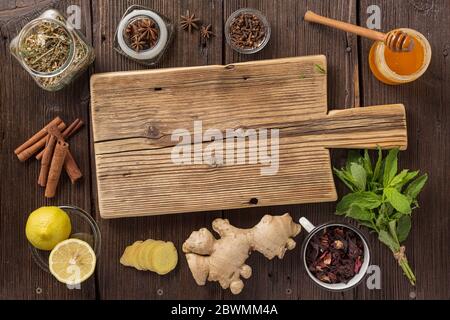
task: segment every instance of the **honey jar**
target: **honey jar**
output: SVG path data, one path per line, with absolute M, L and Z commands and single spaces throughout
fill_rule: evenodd
M 420 33 L 414 30 L 406 28 L 400 28 L 400 30 L 406 33 L 412 37 L 414 41 L 414 45 L 411 51 L 407 52 L 395 52 L 386 47 L 385 43 L 380 41 L 374 43 L 371 48 L 369 55 L 369 65 L 372 72 L 377 79 L 386 84 L 395 85 L 407 83 L 414 81 L 423 75 L 430 64 L 432 53 L 430 45 L 427 39 Z

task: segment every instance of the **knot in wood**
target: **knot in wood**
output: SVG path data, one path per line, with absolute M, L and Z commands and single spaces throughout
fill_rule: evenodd
M 156 126 L 152 125 L 148 125 L 146 132 L 146 137 L 152 139 L 157 139 L 161 137 L 159 129 Z

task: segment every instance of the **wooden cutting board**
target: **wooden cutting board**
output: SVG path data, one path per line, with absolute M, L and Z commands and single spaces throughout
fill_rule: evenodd
M 374 148 L 378 145 L 384 148 L 399 147 L 404 150 L 407 145 L 406 119 L 404 106 L 400 104 L 338 110 L 327 113 L 327 69 L 325 56 L 309 56 L 237 64 L 98 74 L 93 76 L 91 82 L 91 105 L 99 206 L 102 218 L 112 218 L 289 204 L 335 201 L 337 197 L 331 168 L 329 148 Z M 225 133 L 227 129 L 279 129 L 279 169 L 276 175 L 262 175 L 260 169 L 270 167 L 267 163 L 248 164 L 249 144 L 247 139 L 245 164 L 232 164 L 211 158 L 209 163 L 180 165 L 173 163 L 171 155 L 178 140 L 172 141 L 172 135 L 176 129 L 184 129 L 194 134 L 194 121 L 201 121 L 203 130 L 218 129 Z M 212 144 L 205 136 L 203 142 L 188 146 L 195 150 L 203 150 Z M 223 143 L 233 138 L 225 136 Z

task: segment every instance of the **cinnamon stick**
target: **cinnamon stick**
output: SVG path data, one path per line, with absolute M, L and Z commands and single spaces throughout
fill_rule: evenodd
M 84 123 L 82 120 L 78 119 L 76 119 L 73 123 L 62 132 L 62 136 L 65 141 L 76 133 L 84 124 Z M 42 150 L 36 157 L 37 160 L 41 160 L 43 156 L 44 150 Z
M 67 153 L 66 158 L 64 164 L 64 168 L 70 179 L 72 184 L 75 184 L 83 175 L 71 153 L 70 150 Z
M 64 164 L 64 168 L 70 179 L 73 184 L 77 181 L 82 177 L 82 174 L 79 168 L 70 151 L 69 149 L 67 152 L 66 160 Z M 63 133 L 61 133 L 59 129 L 53 126 L 52 126 L 48 128 L 49 135 L 50 134 L 51 134 L 57 137 L 56 138 L 60 141 L 64 141 L 64 138 Z M 82 124 L 81 120 L 80 121 Z
M 59 117 L 56 117 L 42 129 L 30 138 L 23 144 L 17 148 L 16 148 L 14 152 L 17 156 L 18 155 L 28 148 L 30 147 L 39 141 L 44 137 L 47 135 L 47 128 L 52 125 L 56 125 L 57 126 L 64 121 Z
M 63 134 L 64 138 L 68 138 L 70 137 L 78 131 L 83 125 L 84 124 L 82 120 L 78 118 L 65 130 L 64 130 L 62 134 Z
M 47 138 L 47 142 L 46 146 L 44 150 L 44 154 L 41 163 L 40 174 L 39 176 L 38 183 L 40 186 L 45 187 L 46 186 L 50 168 L 51 162 L 55 148 L 56 142 L 57 142 L 57 138 L 53 135 L 48 135 Z
M 68 151 L 69 145 L 63 141 L 57 141 L 50 167 L 45 192 L 45 197 L 49 198 L 53 198 L 56 193 L 57 186 L 59 182 L 61 174 L 64 164 L 66 156 Z
M 46 141 L 46 135 L 45 135 L 32 145 L 27 148 L 19 153 L 17 156 L 20 161 L 23 162 L 27 160 L 42 149 L 45 145 Z M 66 128 L 66 124 L 64 122 L 60 122 L 57 126 L 57 128 L 61 131 L 65 129 Z M 46 134 L 48 133 L 48 129 L 52 126 L 50 125 L 51 126 L 46 126 L 45 130 Z M 17 148 L 20 149 L 21 147 Z M 28 143 L 27 141 L 26 144 Z

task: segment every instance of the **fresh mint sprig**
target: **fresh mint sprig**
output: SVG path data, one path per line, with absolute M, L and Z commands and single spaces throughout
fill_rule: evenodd
M 374 165 L 366 149 L 362 155 L 360 151 L 350 151 L 345 167 L 340 170 L 334 169 L 335 174 L 352 192 L 343 197 L 336 207 L 336 214 L 345 216 L 354 219 L 378 234 L 378 239 L 390 249 L 412 285 L 416 284 L 416 278 L 408 262 L 405 252 L 405 246 L 401 245 L 407 238 L 411 229 L 411 215 L 413 210 L 418 207 L 417 197 L 424 186 L 428 178 L 427 174 L 419 176 L 419 171 L 402 170 L 398 173 L 398 157 L 399 149 L 391 149 L 384 160 L 382 151 L 379 147 L 377 160 Z

